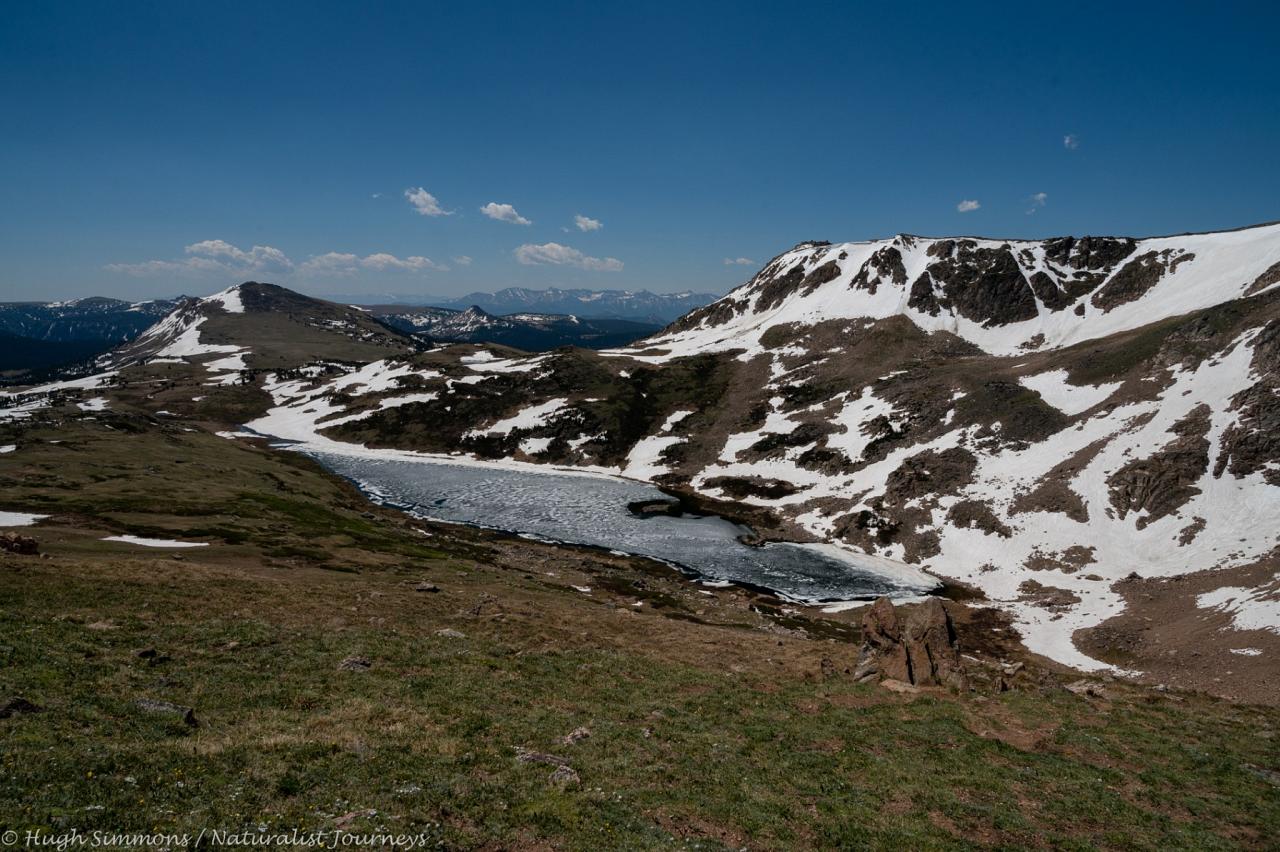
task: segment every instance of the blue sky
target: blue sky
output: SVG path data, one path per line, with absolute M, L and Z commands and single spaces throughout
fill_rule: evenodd
M 1280 218 L 1280 86 L 1274 44 L 1280 13 L 1273 4 L 1012 4 L 696 3 L 7 3 L 0 32 L 0 299 L 202 293 L 251 276 L 315 293 L 462 293 L 514 285 L 727 291 L 770 256 L 803 239 L 861 239 L 903 233 L 1011 236 L 1114 233 L 1140 235 L 1235 227 Z

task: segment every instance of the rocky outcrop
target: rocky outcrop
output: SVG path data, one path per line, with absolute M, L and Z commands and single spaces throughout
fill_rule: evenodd
M 13 533 L 0 533 L 0 551 L 8 552 L 21 555 L 37 555 L 39 551 L 37 540 L 31 537 Z
M 1196 484 L 1204 474 L 1209 464 L 1209 442 L 1206 437 L 1210 427 L 1210 408 L 1202 403 L 1172 428 L 1172 432 L 1178 437 L 1159 451 L 1146 458 L 1129 462 L 1109 477 L 1110 501 L 1122 519 L 1132 512 L 1141 513 L 1136 523 L 1138 529 L 1177 510 L 1201 490 Z
M 943 240 L 931 246 L 927 253 L 940 259 L 927 268 L 933 280 L 942 284 L 947 305 L 966 319 L 989 326 L 1003 325 L 1036 318 L 1037 312 L 1036 301 L 1030 286 L 1009 247 L 981 248 L 972 240 Z
M 967 683 L 957 644 L 954 624 L 941 601 L 935 597 L 912 609 L 906 619 L 900 619 L 898 611 L 887 597 L 881 597 L 864 615 L 862 621 L 863 642 L 854 675 L 857 680 L 889 680 L 920 686 L 946 686 L 957 689 L 965 688 Z

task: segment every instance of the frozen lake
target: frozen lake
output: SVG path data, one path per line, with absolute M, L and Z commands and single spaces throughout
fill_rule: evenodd
M 881 595 L 910 596 L 933 590 L 938 582 L 912 568 L 823 545 L 778 543 L 752 548 L 737 539 L 749 529 L 715 516 L 637 517 L 626 507 L 632 502 L 668 498 L 657 487 L 616 477 L 511 469 L 495 465 L 459 464 L 428 459 L 384 459 L 299 448 L 333 471 L 353 481 L 372 498 L 422 518 L 456 522 L 537 536 L 561 542 L 595 546 L 660 559 L 704 580 L 750 584 L 767 588 L 793 600 L 812 603 L 873 598 Z

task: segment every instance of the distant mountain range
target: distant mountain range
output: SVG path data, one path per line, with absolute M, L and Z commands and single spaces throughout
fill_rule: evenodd
M 686 292 L 670 294 L 656 294 L 646 290 L 632 291 L 546 288 L 535 289 L 515 287 L 493 292 L 475 292 L 456 298 L 433 298 L 429 296 L 401 295 L 360 295 L 350 294 L 325 296 L 328 300 L 365 305 L 407 305 L 441 307 L 464 311 L 473 306 L 495 316 L 530 313 L 573 316 L 594 319 L 624 319 L 652 325 L 663 326 L 690 311 L 721 298 L 718 294 Z
M 491 304 L 567 304 L 575 293 L 588 307 L 597 303 L 606 315 L 601 317 L 524 311 L 499 316 L 477 305 L 456 308 L 387 304 L 360 308 L 372 318 L 423 343 L 493 343 L 534 352 L 570 346 L 599 349 L 626 345 L 660 330 L 681 297 L 607 291 L 544 291 L 512 289 L 496 294 L 475 294 L 489 297 Z M 186 301 L 182 298 L 132 303 L 110 298 L 94 297 L 72 301 L 0 303 L 0 375 L 11 381 L 27 381 L 42 376 L 45 372 L 78 364 L 134 339 Z M 689 295 L 689 308 L 700 306 L 715 297 Z M 625 319 L 614 315 L 630 310 L 641 319 Z
M 623 346 L 661 330 L 661 324 L 610 318 L 585 318 L 569 315 L 523 313 L 495 316 L 475 305 L 463 310 L 445 308 L 390 305 L 367 307 L 378 320 L 396 329 L 426 342 L 451 342 L 493 343 L 529 351 L 545 351 L 565 346 L 599 349 Z
M 134 302 L 98 297 L 48 303 L 34 302 L 0 303 L 0 373 L 38 371 L 84 360 L 133 339 L 173 310 L 178 300 L 158 300 Z
M 626 345 L 654 333 L 684 313 L 713 302 L 718 296 L 708 293 L 655 294 L 648 291 L 616 291 L 509 288 L 493 293 L 477 293 L 424 305 L 417 296 L 331 296 L 328 301 L 359 304 L 378 320 L 424 343 L 470 342 L 499 344 L 529 351 L 546 351 L 566 345 L 597 349 Z M 130 342 L 185 301 L 186 297 L 133 302 L 99 296 L 68 301 L 0 303 L 0 376 L 9 381 L 36 379 L 46 371 L 85 362 L 119 345 Z

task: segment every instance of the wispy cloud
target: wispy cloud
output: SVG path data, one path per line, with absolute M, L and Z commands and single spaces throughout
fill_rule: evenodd
M 979 201 L 975 200 L 963 200 L 958 203 L 956 208 L 958 212 L 963 213 L 973 212 L 980 209 L 981 205 Z
M 1039 209 L 1044 207 L 1047 202 L 1047 192 L 1038 192 L 1033 194 L 1029 198 L 1030 207 L 1026 210 L 1027 215 L 1032 215 Z
M 363 271 L 395 271 L 406 272 L 445 271 L 447 267 L 442 266 L 425 257 L 419 256 L 398 257 L 388 253 L 375 253 L 361 257 L 352 253 L 330 252 L 310 258 L 298 268 L 303 275 L 351 275 Z
M 421 187 L 405 189 L 404 195 L 417 213 L 421 215 L 434 217 L 452 215 L 452 211 L 447 211 L 442 208 L 435 196 Z
M 1080 142 L 1079 136 L 1073 133 L 1071 134 L 1066 134 L 1063 138 L 1063 145 L 1066 150 L 1074 150 L 1078 149 Z
M 756 262 L 753 260 L 745 257 L 731 258 L 725 257 L 722 263 L 727 266 L 755 266 Z
M 574 223 L 579 231 L 586 232 L 600 230 L 603 226 L 601 221 L 577 213 L 574 218 Z
M 245 251 L 223 240 L 214 239 L 197 242 L 184 247 L 185 258 L 174 260 L 151 260 L 138 263 L 115 263 L 106 265 L 107 270 L 135 276 L 166 275 L 181 275 L 185 276 L 215 273 L 221 274 L 252 275 L 284 274 L 293 270 L 295 264 L 281 251 L 273 247 L 256 245 Z
M 598 258 L 588 256 L 576 249 L 553 242 L 539 245 L 533 244 L 522 245 L 515 250 L 516 259 L 523 265 L 565 265 L 593 271 L 622 271 L 624 263 L 616 258 Z
M 388 253 L 375 253 L 363 256 L 348 253 L 330 252 L 312 257 L 298 265 L 281 250 L 268 246 L 254 246 L 246 251 L 222 240 L 207 240 L 185 246 L 185 258 L 174 260 L 151 260 L 138 263 L 116 263 L 105 265 L 107 270 L 139 277 L 169 275 L 193 277 L 265 277 L 284 276 L 296 273 L 303 275 L 346 275 L 361 271 L 393 271 L 417 273 L 433 270 L 443 271 L 448 268 L 421 256 L 398 257 Z
M 532 221 L 520 215 L 511 204 L 491 202 L 480 207 L 480 212 L 491 219 L 521 225 L 531 225 Z
M 472 262 L 471 256 L 461 255 L 453 258 L 453 263 L 460 266 L 469 266 Z

